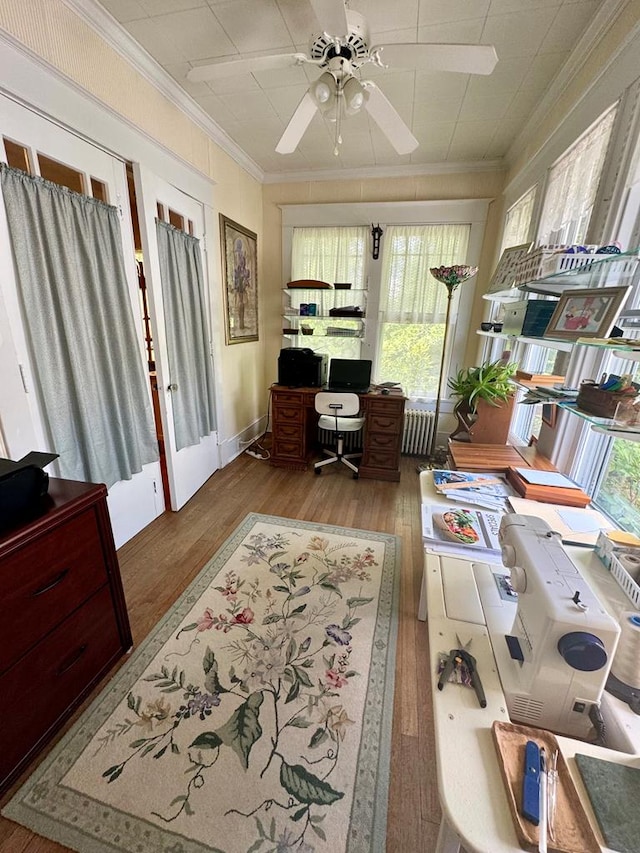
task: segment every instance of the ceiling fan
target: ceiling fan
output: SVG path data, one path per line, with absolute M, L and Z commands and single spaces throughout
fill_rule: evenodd
M 469 74 L 491 74 L 497 62 L 494 46 L 457 44 L 412 43 L 369 46 L 369 34 L 367 22 L 361 14 L 345 7 L 345 0 L 309 0 L 321 29 L 311 37 L 308 55 L 300 52 L 224 60 L 193 68 L 186 75 L 191 82 L 220 79 L 238 74 L 282 68 L 303 64 L 316 65 L 323 73 L 311 85 L 298 105 L 276 147 L 277 153 L 288 154 L 295 150 L 318 110 L 336 124 L 334 153 L 339 154 L 342 116 L 354 115 L 364 108 L 383 132 L 398 154 L 405 155 L 416 149 L 419 143 L 390 102 L 374 82 L 357 77 L 362 67 L 370 63 L 383 68 L 459 72 Z

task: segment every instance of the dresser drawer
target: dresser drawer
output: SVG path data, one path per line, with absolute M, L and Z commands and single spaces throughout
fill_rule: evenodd
M 0 567 L 0 600 L 2 604 L 2 618 L 0 622 L 0 673 L 4 671 L 108 580 L 95 512 L 89 510 L 71 519 L 53 530 L 38 537 L 4 558 Z
M 0 751 L 0 786 L 18 765 L 25 762 L 48 735 L 51 729 L 69 709 L 81 699 L 85 691 L 122 652 L 121 643 L 109 587 L 105 586 L 54 630 L 46 639 L 33 649 L 0 678 L 0 713 L 3 747 Z

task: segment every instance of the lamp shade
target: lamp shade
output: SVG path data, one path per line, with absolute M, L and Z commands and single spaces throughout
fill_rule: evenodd
M 329 71 L 325 71 L 309 88 L 309 93 L 321 111 L 325 112 L 331 108 L 335 103 L 337 92 L 337 83 L 335 78 Z
M 359 81 L 354 77 L 349 77 L 344 84 L 342 91 L 344 97 L 345 109 L 346 115 L 354 115 L 358 113 L 363 106 L 369 95 Z

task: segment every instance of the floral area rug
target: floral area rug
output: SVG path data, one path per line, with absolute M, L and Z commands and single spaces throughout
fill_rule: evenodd
M 210 853 L 384 851 L 385 843 L 399 572 L 399 540 L 394 536 L 250 513 L 135 653 L 3 810 L 3 815 L 81 853 Z

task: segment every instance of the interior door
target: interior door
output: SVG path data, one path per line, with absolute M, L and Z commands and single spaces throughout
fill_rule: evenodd
M 172 380 L 165 333 L 167 319 L 163 309 L 159 259 L 155 221 L 157 217 L 200 239 L 205 290 L 208 295 L 206 254 L 204 246 L 205 226 L 204 208 L 201 203 L 180 191 L 142 166 L 135 165 L 136 192 L 145 270 L 153 332 L 156 368 L 172 510 L 179 510 L 220 466 L 217 431 L 213 431 L 197 444 L 177 450 L 173 417 L 174 400 L 181 391 L 179 385 Z M 211 316 L 210 303 L 207 294 L 208 326 L 211 330 Z M 212 360 L 211 335 L 206 347 Z
M 123 252 L 131 305 L 139 339 L 139 355 L 146 369 L 146 364 L 130 212 L 124 163 L 78 136 L 4 96 L 0 96 L 0 135 L 2 160 L 21 167 L 33 175 L 41 175 L 90 196 L 97 197 L 119 208 L 121 213 Z M 23 326 L 4 204 L 0 203 L 0 329 L 0 375 L 9 378 L 0 398 L 0 423 L 7 448 L 11 458 L 19 458 L 31 449 L 56 451 L 48 445 L 44 416 L 34 390 L 38 367 L 37 358 L 31 358 Z M 108 503 L 116 545 L 120 546 L 164 511 L 159 461 L 147 465 L 130 480 L 118 482 L 109 488 Z M 48 413 L 49 417 L 64 417 L 64 413 Z M 55 462 L 50 471 L 55 475 Z

